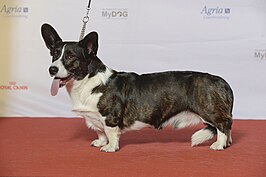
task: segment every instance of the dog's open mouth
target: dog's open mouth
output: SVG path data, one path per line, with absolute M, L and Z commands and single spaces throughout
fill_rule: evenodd
M 54 77 L 51 87 L 51 95 L 53 96 L 57 95 L 59 88 L 60 88 L 66 85 L 68 81 L 70 81 L 72 79 L 72 75 L 67 76 L 69 77 L 62 78 Z

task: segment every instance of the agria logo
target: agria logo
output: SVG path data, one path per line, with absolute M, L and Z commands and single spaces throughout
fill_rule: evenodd
M 0 13 L 2 16 L 11 17 L 22 17 L 26 18 L 28 17 L 29 9 L 28 7 L 15 5 L 13 6 L 5 4 L 1 7 L 0 8 Z
M 231 14 L 231 8 L 227 7 L 218 7 L 220 6 L 213 7 L 209 7 L 205 5 L 201 10 L 201 12 L 200 12 L 203 16 L 204 19 L 229 19 Z

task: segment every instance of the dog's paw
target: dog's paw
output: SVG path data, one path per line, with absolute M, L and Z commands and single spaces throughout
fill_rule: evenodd
M 220 144 L 217 140 L 217 142 L 214 142 L 210 147 L 211 150 L 224 150 L 225 148 L 225 147 L 221 142 Z
M 107 144 L 107 142 L 108 141 L 104 140 L 97 139 L 91 142 L 91 146 L 97 147 L 101 147 Z
M 232 141 L 228 141 L 227 146 L 228 147 L 230 147 L 232 145 Z
M 232 137 L 230 135 L 228 142 L 227 143 L 227 147 L 230 147 L 232 145 L 233 141 L 232 142 Z
M 100 151 L 105 152 L 115 152 L 119 150 L 119 149 L 118 145 L 117 145 L 108 144 L 104 146 L 100 149 Z

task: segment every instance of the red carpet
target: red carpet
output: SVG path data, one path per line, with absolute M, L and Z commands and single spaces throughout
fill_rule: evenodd
M 106 153 L 100 152 L 98 148 L 92 147 L 88 144 L 97 136 L 94 132 L 86 128 L 85 123 L 83 119 L 64 119 L 56 118 L 52 119 L 12 118 L 0 118 L 0 176 L 60 176 L 91 177 L 142 177 L 146 176 L 153 177 L 172 177 L 176 176 L 183 177 L 212 177 L 216 176 L 223 177 L 264 177 L 266 173 L 266 121 L 245 121 L 235 120 L 233 126 L 233 146 L 223 151 L 216 152 L 208 149 L 212 142 L 208 142 L 198 147 L 190 148 L 190 138 L 193 133 L 201 127 L 188 128 L 181 130 L 177 130 L 167 129 L 159 131 L 152 129 L 144 129 L 139 131 L 129 132 L 122 135 L 120 143 L 120 151 L 113 153 Z

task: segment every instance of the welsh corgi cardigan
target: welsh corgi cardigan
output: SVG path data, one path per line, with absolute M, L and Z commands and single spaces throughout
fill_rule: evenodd
M 203 122 L 207 127 L 200 130 L 193 134 L 191 140 L 193 146 L 200 144 L 211 139 L 217 133 L 217 141 L 210 146 L 210 149 L 217 150 L 223 150 L 232 144 L 231 132 L 233 101 L 233 93 L 228 83 L 220 77 L 205 73 L 189 71 L 172 71 L 157 73 L 144 74 L 140 75 L 132 72 L 118 72 L 108 67 L 97 57 L 98 43 L 98 36 L 97 32 L 91 32 L 79 42 L 66 42 L 62 40 L 54 28 L 48 24 L 43 24 L 41 28 L 41 33 L 45 43 L 52 57 L 52 63 L 49 69 L 50 76 L 54 77 L 51 88 L 51 94 L 56 95 L 60 87 L 66 86 L 68 92 L 73 102 L 73 111 L 85 118 L 88 127 L 96 131 L 98 138 L 91 143 L 92 146 L 99 147 L 101 151 L 108 152 L 114 152 L 119 150 L 119 139 L 121 134 L 130 130 L 137 130 L 149 126 L 160 129 L 170 125 L 176 128 L 182 128 Z

